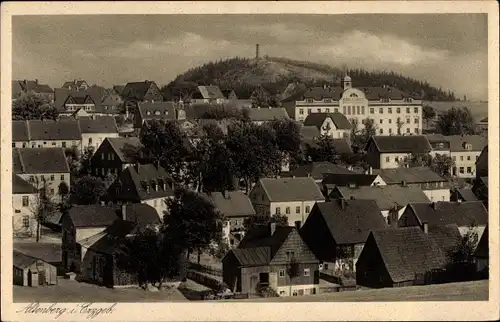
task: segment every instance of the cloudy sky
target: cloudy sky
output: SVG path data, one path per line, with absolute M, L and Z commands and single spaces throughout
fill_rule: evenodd
M 425 80 L 434 85 L 455 91 L 459 97 L 466 95 L 472 99 L 487 99 L 487 16 L 478 14 L 405 15 L 356 15 L 175 15 L 19 16 L 13 17 L 13 79 L 37 79 L 54 87 L 60 87 L 64 81 L 79 78 L 86 79 L 88 83 L 109 86 L 129 81 L 154 80 L 160 85 L 168 83 L 177 75 L 204 62 L 237 56 L 254 57 L 256 43 L 260 44 L 262 55 L 277 56 L 329 64 L 339 67 L 346 65 L 350 68 L 365 68 L 371 70 L 393 70 L 414 78 Z

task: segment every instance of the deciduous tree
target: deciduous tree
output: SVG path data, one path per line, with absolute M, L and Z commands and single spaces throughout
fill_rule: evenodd
M 13 103 L 12 110 L 12 120 L 53 120 L 57 119 L 58 115 L 57 109 L 55 108 L 54 104 L 43 98 L 34 94 L 23 94 Z
M 86 175 L 74 181 L 71 186 L 71 195 L 72 203 L 83 205 L 98 204 L 100 197 L 104 195 L 106 191 L 105 183 L 102 179 L 88 175 Z
M 453 107 L 445 113 L 439 116 L 437 124 L 437 128 L 438 132 L 444 135 L 466 135 L 475 134 L 475 123 L 469 108 L 465 107 L 459 108 Z
M 433 107 L 429 105 L 423 105 L 422 112 L 422 117 L 425 122 L 427 127 L 429 126 L 429 121 L 433 119 L 436 115 L 436 113 Z

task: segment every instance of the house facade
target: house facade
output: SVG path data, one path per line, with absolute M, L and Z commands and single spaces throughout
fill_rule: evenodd
M 57 271 L 56 267 L 45 261 L 14 250 L 13 253 L 13 284 L 21 286 L 37 287 L 57 284 Z
M 248 233 L 237 248 L 230 250 L 223 260 L 223 280 L 233 291 L 251 294 L 258 294 L 262 289 L 270 288 L 280 296 L 297 296 L 319 294 L 319 263 L 302 239 L 296 227 L 280 227 L 272 224 L 268 226 L 256 227 Z
M 430 153 L 432 157 L 435 157 L 437 154 L 450 156 L 450 143 L 443 134 L 433 134 L 431 135 L 425 135 L 428 140 L 432 148 L 432 150 Z
M 72 81 L 67 81 L 60 87 L 62 88 L 70 90 L 79 91 L 83 91 L 87 90 L 90 86 L 88 84 L 85 80 L 79 80 L 75 79 Z
M 288 224 L 293 227 L 297 221 L 305 222 L 311 210 L 316 202 L 324 202 L 325 199 L 318 186 L 313 179 L 309 178 L 261 178 L 248 195 L 252 203 L 257 214 L 263 216 L 271 216 L 276 214 L 285 215 L 288 219 Z
M 301 90 L 284 99 L 282 103 L 291 117 L 298 121 L 304 121 L 308 115 L 315 113 L 331 113 L 336 112 L 341 113 L 353 123 L 362 124 L 368 118 L 373 120 L 378 135 L 402 134 L 400 135 L 421 134 L 422 126 L 422 102 L 421 95 L 416 93 L 405 93 L 389 86 L 375 87 L 366 87 L 354 88 L 351 77 L 346 75 L 342 81 L 342 87 L 314 87 Z
M 101 103 L 101 98 L 99 90 L 93 86 L 85 90 L 78 90 L 63 88 L 55 89 L 55 106 L 59 113 L 59 115 L 65 115 L 70 116 L 80 111 L 87 113 L 87 114 L 104 115 L 103 109 Z
M 55 121 L 53 120 L 39 120 L 17 121 L 13 121 L 13 128 L 12 147 L 23 148 L 53 148 L 57 147 L 66 149 L 67 148 L 74 148 L 81 151 L 82 137 L 77 120 L 67 119 Z
M 37 206 L 37 200 L 38 192 L 36 188 L 26 181 L 14 173 L 12 176 L 12 196 L 13 214 L 12 218 L 13 224 L 13 233 L 15 237 L 28 237 L 33 235 L 36 231 L 37 226 L 35 213 L 34 212 Z
M 303 126 L 313 126 L 317 127 L 321 135 L 328 136 L 332 138 L 345 139 L 349 139 L 351 130 L 353 126 L 349 121 L 343 114 L 337 112 L 335 113 L 315 113 L 308 115 L 304 121 Z
M 111 116 L 92 116 L 88 117 L 78 117 L 78 123 L 80 128 L 82 139 L 82 145 L 83 151 L 90 148 L 95 152 L 106 138 L 118 138 L 119 136 L 115 118 Z
M 109 174 L 118 176 L 124 169 L 132 165 L 136 164 L 141 156 L 141 152 L 143 148 L 142 144 L 137 137 L 127 137 L 129 138 L 120 137 L 112 138 L 106 137 L 94 153 L 90 161 L 91 173 L 95 176 L 104 178 Z
M 33 94 L 37 96 L 41 97 L 50 102 L 54 102 L 54 91 L 49 85 L 45 84 L 40 84 L 38 78 L 34 80 L 16 80 L 12 81 L 12 100 L 15 100 L 21 97 L 21 95 L 29 94 Z
M 249 119 L 255 124 L 260 125 L 266 122 L 272 121 L 276 119 L 277 120 L 288 120 L 289 117 L 285 109 L 281 108 L 247 108 Z
M 464 178 L 471 179 L 476 177 L 476 162 L 479 158 L 480 154 L 487 145 L 487 138 L 479 135 L 471 135 L 461 136 L 458 135 L 454 136 L 446 136 L 446 138 L 450 143 L 450 155 L 453 159 L 455 163 L 455 167 L 452 170 L 452 174 L 460 178 Z
M 218 86 L 209 85 L 207 86 L 198 86 L 195 91 L 191 94 L 190 101 L 191 104 L 222 104 L 228 101 Z

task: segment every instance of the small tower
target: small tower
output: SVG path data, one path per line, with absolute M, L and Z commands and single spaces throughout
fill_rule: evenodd
M 343 79 L 343 89 L 346 90 L 352 88 L 352 84 L 351 77 L 346 74 Z
M 260 44 L 256 44 L 256 59 L 259 59 L 260 58 L 259 45 Z

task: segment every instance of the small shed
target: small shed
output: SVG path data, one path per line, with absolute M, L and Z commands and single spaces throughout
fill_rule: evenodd
M 15 285 L 35 287 L 50 285 L 57 285 L 57 270 L 55 266 L 45 261 L 25 254 L 14 250 L 13 253 L 13 282 Z

